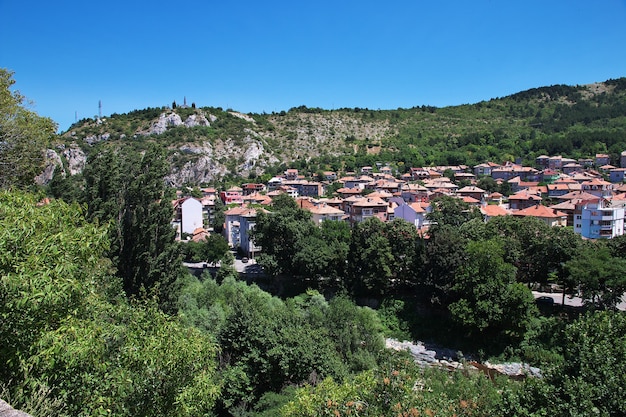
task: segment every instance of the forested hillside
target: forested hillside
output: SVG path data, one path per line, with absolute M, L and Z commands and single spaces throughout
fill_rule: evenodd
M 170 167 L 169 181 L 174 185 L 211 183 L 234 176 L 252 177 L 281 172 L 288 166 L 312 173 L 320 170 L 349 171 L 381 161 L 390 164 L 402 172 L 413 166 L 475 164 L 491 160 L 499 162 L 520 158 L 524 162 L 532 162 L 536 156 L 544 154 L 578 158 L 607 152 L 615 160 L 626 147 L 626 77 L 585 86 L 558 85 L 532 89 L 509 96 L 471 104 L 441 108 L 422 106 L 409 109 L 381 110 L 355 108 L 327 110 L 302 106 L 278 113 L 244 115 L 230 110 L 208 107 L 165 107 L 137 110 L 100 119 L 85 119 L 78 122 L 57 139 L 57 146 L 62 143 L 69 149 L 73 144 L 89 155 L 98 147 L 130 142 L 139 149 L 147 142 L 157 142 L 167 148 Z

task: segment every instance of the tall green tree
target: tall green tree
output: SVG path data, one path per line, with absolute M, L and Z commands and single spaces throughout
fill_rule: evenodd
M 501 242 L 494 240 L 488 240 L 467 243 L 467 260 L 459 269 L 455 279 L 453 289 L 459 299 L 449 305 L 449 309 L 454 319 L 458 321 L 469 329 L 487 334 L 497 334 L 502 333 L 509 336 L 518 337 L 523 335 L 536 311 L 533 297 L 529 289 L 515 281 L 515 267 L 504 261 L 504 250 Z
M 215 203 L 213 216 L 211 220 L 212 226 L 215 233 L 222 233 L 224 228 L 225 220 L 225 208 L 224 204 L 220 198 L 216 198 Z
M 614 309 L 618 303 L 622 301 L 622 297 L 626 290 L 626 260 L 622 258 L 616 258 L 612 256 L 608 247 L 602 242 L 586 242 L 583 248 L 576 257 L 567 262 L 564 267 L 569 274 L 572 284 L 579 286 L 580 295 L 586 304 L 605 309 Z
M 142 153 L 130 150 L 119 151 L 104 150 L 93 158 L 85 172 L 85 201 L 88 206 L 88 214 L 91 219 L 96 219 L 101 222 L 111 222 L 111 233 L 110 237 L 112 245 L 110 255 L 123 281 L 124 289 L 129 296 L 134 296 L 144 290 L 155 293 L 159 297 L 162 308 L 171 308 L 176 290 L 175 283 L 184 273 L 181 261 L 180 249 L 174 242 L 175 232 L 171 226 L 172 209 L 169 196 L 165 187 L 164 178 L 169 169 L 165 157 L 164 150 L 156 145 L 151 145 Z
M 373 217 L 355 225 L 353 229 L 348 258 L 348 287 L 352 293 L 358 296 L 370 296 L 379 297 L 385 295 L 390 289 L 394 271 L 393 270 L 394 258 L 391 245 L 386 235 L 386 225 L 377 218 Z
M 196 329 L 182 325 L 179 321 L 158 310 L 156 305 L 122 302 L 113 305 L 105 303 L 94 305 L 91 314 L 66 320 L 56 331 L 48 333 L 41 343 L 37 355 L 31 359 L 32 375 L 46 381 L 53 387 L 53 394 L 62 399 L 64 405 L 63 416 L 91 415 L 142 416 L 169 415 L 186 416 L 211 415 L 221 389 L 217 371 L 217 347 L 213 337 Z
M 307 267 L 301 271 L 302 264 L 307 258 L 296 257 L 300 250 L 307 250 L 318 242 L 312 239 L 320 236 L 319 228 L 312 223 L 310 212 L 297 207 L 295 200 L 284 193 L 276 197 L 273 202 L 272 213 L 258 212 L 255 226 L 252 236 L 256 244 L 262 247 L 263 251 L 256 260 L 271 275 L 277 276 L 284 274 L 296 276 L 302 276 L 302 272 L 312 272 L 315 267 Z
M 463 199 L 447 196 L 442 196 L 433 200 L 432 204 L 433 210 L 427 216 L 433 224 L 430 228 L 435 229 L 440 226 L 447 225 L 458 227 L 469 220 L 482 217 L 478 208 L 471 206 L 462 200 Z
M 36 176 L 42 172 L 44 167 L 44 153 L 54 134 L 57 127 L 51 119 L 40 116 L 27 108 L 28 102 L 19 92 L 11 89 L 14 84 L 13 73 L 4 68 L 0 68 L 0 188 L 25 188 L 33 185 Z
M 560 346 L 564 359 L 546 370 L 542 379 L 528 379 L 515 396 L 506 395 L 507 401 L 503 404 L 503 408 L 510 411 L 509 415 L 530 416 L 564 416 L 568 417 L 592 415 L 614 417 L 626 415 L 626 402 L 624 402 L 624 388 L 626 384 L 626 317 L 622 312 L 596 311 L 585 315 L 568 325 L 563 333 L 564 342 Z
M 426 294 L 434 304 L 446 306 L 455 299 L 455 295 L 452 290 L 454 285 L 456 276 L 462 266 L 467 262 L 468 256 L 466 250 L 468 240 L 460 233 L 458 228 L 444 225 L 438 227 L 432 231 L 428 240 L 425 245 L 424 254 L 424 266 L 421 283 Z

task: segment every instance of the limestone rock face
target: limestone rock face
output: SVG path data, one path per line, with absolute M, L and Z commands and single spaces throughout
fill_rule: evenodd
M 185 126 L 189 127 L 189 128 L 197 126 L 202 126 L 209 127 L 210 123 L 208 119 L 203 115 L 192 114 L 184 122 Z
M 45 153 L 45 167 L 43 172 L 35 178 L 36 183 L 40 185 L 45 185 L 49 183 L 52 179 L 58 166 L 60 168 L 62 177 L 65 177 L 66 175 L 61 158 L 55 150 L 51 149 L 47 149 Z
M 178 147 L 171 158 L 172 169 L 166 179 L 171 186 L 180 186 L 186 183 L 192 183 L 197 184 L 206 183 L 230 173 L 234 173 L 244 176 L 258 167 L 262 170 L 269 163 L 273 163 L 277 161 L 275 157 L 267 155 L 262 142 L 258 139 L 248 135 L 242 142 L 236 143 L 232 140 L 219 140 L 212 144 L 205 142 L 201 145 L 190 143 Z
M 147 134 L 161 134 L 165 132 L 168 127 L 173 127 L 183 125 L 183 121 L 179 115 L 173 112 L 168 113 L 162 113 L 156 121 L 152 123 L 151 127 L 148 129 Z
M 84 152 L 78 146 L 72 146 L 67 148 L 62 152 L 63 156 L 67 162 L 69 173 L 70 175 L 74 175 L 78 174 L 82 172 L 86 164 L 86 156 Z

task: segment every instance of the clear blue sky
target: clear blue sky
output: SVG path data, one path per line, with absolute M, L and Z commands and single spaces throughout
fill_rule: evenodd
M 532 88 L 557 84 L 584 84 L 626 76 L 626 0 L 528 0 L 520 1 L 490 0 L 314 1 L 147 1 L 40 1 L 0 0 L 0 66 L 15 71 L 16 88 L 35 103 L 34 110 L 55 120 L 63 132 L 78 118 L 95 116 L 101 99 L 103 115 L 166 105 L 186 99 L 200 106 L 219 106 L 245 112 L 281 111 L 300 105 L 325 108 L 354 107 L 381 109 L 426 105 L 443 106 L 478 102 Z

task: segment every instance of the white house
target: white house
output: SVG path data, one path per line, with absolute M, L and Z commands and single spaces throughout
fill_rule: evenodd
M 428 223 L 426 216 L 430 211 L 430 204 L 426 203 L 414 202 L 415 203 L 402 204 L 398 205 L 394 210 L 394 218 L 399 219 L 397 218 L 403 219 L 413 224 L 418 228 L 420 228 Z
M 198 199 L 190 197 L 186 197 L 173 202 L 174 205 L 175 217 L 173 224 L 177 229 L 181 233 L 193 234 L 196 229 L 203 228 L 203 203 Z

